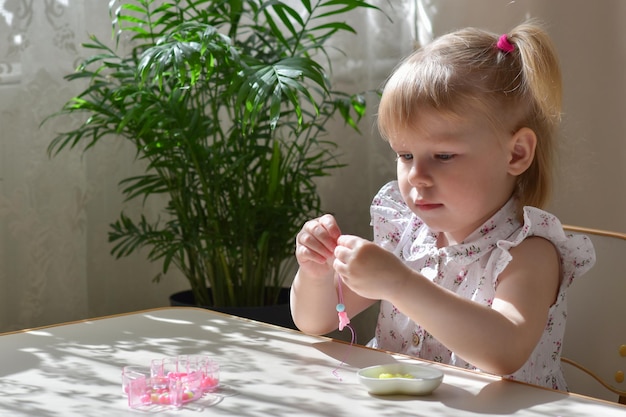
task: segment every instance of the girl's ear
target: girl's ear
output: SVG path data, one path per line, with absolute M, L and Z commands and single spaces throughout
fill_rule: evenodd
M 510 139 L 509 146 L 510 156 L 508 173 L 514 176 L 518 176 L 525 172 L 530 166 L 534 159 L 537 140 L 535 132 L 531 129 L 527 127 L 523 127 L 513 134 L 513 135 Z

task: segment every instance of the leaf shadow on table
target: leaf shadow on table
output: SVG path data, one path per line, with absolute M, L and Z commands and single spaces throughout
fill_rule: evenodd
M 29 352 L 26 352 L 22 350 L 15 349 L 9 353 L 8 357 L 5 356 L 2 361 L 2 367 L 0 373 L 0 378 L 3 378 L 9 375 L 23 371 L 25 369 L 36 369 L 40 364 L 40 359 L 35 355 Z
M 350 344 L 336 341 L 328 341 L 311 344 L 313 347 L 326 355 L 331 357 L 354 368 L 362 368 L 372 366 L 398 362 L 390 353 L 382 351 L 359 346 L 357 351 Z
M 418 401 L 422 403 L 422 408 L 430 402 L 440 403 L 451 409 L 457 409 L 487 415 L 511 415 L 520 410 L 529 409 L 540 404 L 554 401 L 553 392 L 549 390 L 534 389 L 529 396 L 529 387 L 523 384 L 477 373 L 470 373 L 477 381 L 478 386 L 483 385 L 477 392 L 475 387 L 465 388 L 454 383 L 459 378 L 453 378 L 454 375 L 466 371 L 447 366 L 443 373 L 449 375 L 451 381 L 447 383 L 445 375 L 441 385 L 432 394 L 421 396 L 397 395 L 369 395 L 384 402 L 389 401 Z M 351 353 L 349 344 L 329 341 L 317 343 L 312 346 L 318 350 L 350 367 L 359 368 L 398 362 L 400 361 L 390 353 L 383 351 L 361 347 Z M 429 366 L 428 362 L 424 362 L 424 366 Z M 501 401 L 505 396 L 508 401 Z
M 451 410 L 456 409 L 483 415 L 515 415 L 518 411 L 528 409 L 545 402 L 539 397 L 526 395 L 518 397 L 510 398 L 510 387 L 504 387 L 511 381 L 496 381 L 488 384 L 477 394 L 445 382 L 432 393 L 424 396 L 394 395 L 370 395 L 383 402 L 412 401 L 420 401 L 422 410 L 428 410 L 427 403 L 441 403 Z M 501 401 L 506 397 L 508 401 Z
M 488 383 L 478 393 L 474 393 L 461 387 L 444 382 L 428 400 L 440 402 L 449 408 L 474 412 L 479 414 L 510 415 L 514 414 L 520 410 L 528 410 L 540 404 L 554 401 L 554 397 L 548 395 L 549 391 L 535 390 L 530 393 L 527 386 L 506 380 L 499 380 Z M 501 400 L 506 397 L 506 401 Z

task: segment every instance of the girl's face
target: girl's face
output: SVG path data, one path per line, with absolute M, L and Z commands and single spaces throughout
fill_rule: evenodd
M 397 155 L 397 175 L 402 196 L 412 211 L 434 231 L 443 232 L 447 245 L 461 242 L 500 209 L 512 195 L 515 185 L 515 176 L 510 174 L 509 165 L 512 158 L 509 141 L 512 135 L 506 132 L 496 132 L 486 119 L 471 110 L 461 117 L 444 115 L 433 110 L 420 111 L 418 119 L 412 126 L 399 131 L 397 135 L 389 140 L 391 147 Z

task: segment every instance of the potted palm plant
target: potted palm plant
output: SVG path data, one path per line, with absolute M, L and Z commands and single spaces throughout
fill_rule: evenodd
M 354 32 L 353 28 L 341 20 L 347 12 L 361 8 L 377 8 L 361 0 L 310 0 L 288 1 L 246 0 L 128 0 L 110 2 L 116 41 L 115 49 L 93 36 L 85 47 L 94 52 L 67 80 L 87 82 L 87 87 L 52 116 L 82 115 L 84 123 L 53 138 L 48 150 L 51 156 L 67 148 L 88 149 L 111 138 L 131 142 L 137 158 L 146 167 L 142 174 L 121 180 L 121 190 L 126 198 L 149 201 L 151 197 L 166 195 L 167 204 L 160 219 L 131 218 L 122 212 L 118 220 L 111 224 L 109 235 L 113 255 L 121 258 L 146 247 L 148 260 L 162 262 L 163 274 L 172 266 L 179 268 L 187 279 L 196 304 L 209 307 L 274 305 L 289 273 L 289 260 L 293 259 L 293 239 L 304 221 L 320 212 L 320 200 L 314 180 L 342 165 L 333 153 L 337 145 L 325 136 L 327 122 L 337 115 L 355 130 L 365 110 L 364 97 L 333 90 L 327 41 L 340 32 Z

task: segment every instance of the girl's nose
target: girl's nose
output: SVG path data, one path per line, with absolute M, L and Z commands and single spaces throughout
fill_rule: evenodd
M 427 163 L 423 161 L 419 162 L 415 159 L 409 172 L 408 180 L 411 185 L 415 187 L 423 187 L 432 185 L 432 179 L 430 175 L 430 171 L 427 166 Z

